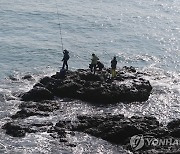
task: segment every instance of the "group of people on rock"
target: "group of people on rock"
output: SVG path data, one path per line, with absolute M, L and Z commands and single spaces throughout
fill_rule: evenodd
M 98 68 L 99 72 L 100 70 L 101 72 L 104 67 L 103 63 L 100 62 L 98 57 L 97 57 L 93 52 L 91 60 L 91 64 L 89 64 L 89 67 L 92 73 L 93 72 L 95 74 L 97 68 Z M 61 71 L 64 71 L 65 70 L 65 66 L 66 66 L 66 70 L 68 70 L 68 63 L 67 63 L 70 57 L 69 54 L 69 52 L 65 49 L 63 52 L 63 57 L 62 62 L 63 60 L 63 65 Z M 116 57 L 115 55 L 111 61 L 111 69 L 112 77 L 113 79 L 116 75 L 116 70 L 117 62 Z

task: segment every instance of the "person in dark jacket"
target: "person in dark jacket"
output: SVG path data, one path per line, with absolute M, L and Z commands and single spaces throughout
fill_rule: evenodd
M 104 64 L 102 62 L 98 61 L 97 62 L 97 69 L 98 67 L 99 71 L 102 71 L 103 67 L 104 69 Z
M 63 70 L 66 65 L 66 70 L 68 70 L 68 65 L 67 61 L 69 60 L 70 56 L 69 57 L 69 52 L 65 49 L 63 52 L 64 55 L 62 61 L 63 61 L 63 65 L 62 68 Z
M 111 62 L 111 69 L 112 77 L 113 79 L 116 75 L 116 69 L 117 63 L 116 56 L 114 56 L 113 60 Z
M 65 69 L 61 69 L 59 74 L 59 78 L 64 79 L 66 76 L 66 70 Z
M 90 67 L 91 68 L 91 72 L 94 72 L 95 75 L 97 64 L 97 62 L 99 59 L 93 52 L 92 57 Z

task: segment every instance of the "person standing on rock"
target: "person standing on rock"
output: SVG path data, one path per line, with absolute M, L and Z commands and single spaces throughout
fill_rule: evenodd
M 65 49 L 63 52 L 64 55 L 62 61 L 63 61 L 63 65 L 62 68 L 63 70 L 66 65 L 66 70 L 68 70 L 68 65 L 67 61 L 69 60 L 70 56 L 69 57 L 69 52 Z
M 116 69 L 117 63 L 116 56 L 114 56 L 113 60 L 111 62 L 111 69 L 112 77 L 113 79 L 116 75 Z
M 95 74 L 97 63 L 97 62 L 99 59 L 93 52 L 91 61 L 91 65 L 90 69 L 91 67 L 91 72 L 95 72 L 93 73 Z

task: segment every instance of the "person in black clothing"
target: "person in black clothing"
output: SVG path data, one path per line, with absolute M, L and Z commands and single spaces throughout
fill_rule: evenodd
M 116 70 L 115 72 L 116 68 L 117 62 L 115 55 L 113 59 L 111 62 L 111 69 L 112 77 L 113 79 L 116 75 Z
M 97 64 L 97 62 L 99 59 L 93 52 L 92 56 L 91 63 L 89 67 L 91 70 L 92 73 L 93 71 L 95 75 Z
M 63 53 L 64 54 L 63 59 L 62 58 L 63 64 L 62 68 L 63 70 L 66 65 L 66 70 L 68 70 L 68 65 L 67 61 L 69 60 L 70 56 L 69 57 L 69 52 L 65 49 Z
M 59 78 L 64 79 L 66 75 L 66 70 L 65 69 L 61 69 L 59 74 Z
M 104 69 L 104 64 L 102 62 L 98 61 L 97 62 L 97 69 L 98 67 L 99 71 L 102 71 L 103 67 Z

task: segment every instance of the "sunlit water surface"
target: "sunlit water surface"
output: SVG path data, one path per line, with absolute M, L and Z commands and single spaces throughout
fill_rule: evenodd
M 152 93 L 148 101 L 141 103 L 136 103 L 127 104 L 119 103 L 115 105 L 103 106 L 97 106 L 76 100 L 70 102 L 66 102 L 62 100 L 56 100 L 60 103 L 61 111 L 55 111 L 49 118 L 31 117 L 25 120 L 29 121 L 51 121 L 56 122 L 60 119 L 75 119 L 77 114 L 93 114 L 109 112 L 115 114 L 121 113 L 129 117 L 133 115 L 151 115 L 156 117 L 161 122 L 165 124 L 169 121 L 180 116 L 180 52 L 180 0 L 120 0 L 95 0 L 84 0 L 86 1 L 78 0 L 57 0 L 57 6 L 60 20 L 58 21 L 56 5 L 56 1 L 40 0 L 31 0 L 27 1 L 19 0 L 1 0 L 0 3 L 0 99 L 0 120 L 0 126 L 10 120 L 10 116 L 18 110 L 18 105 L 21 103 L 17 97 L 19 93 L 29 90 L 41 77 L 53 74 L 61 68 L 62 50 L 61 37 L 63 41 L 63 47 L 70 51 L 70 59 L 69 63 L 71 71 L 80 68 L 87 68 L 91 57 L 92 52 L 97 54 L 106 67 L 109 67 L 111 58 L 116 54 L 118 61 L 118 67 L 126 66 L 133 66 L 147 75 L 143 76 L 150 81 L 153 87 Z M 77 133 L 73 136 L 69 134 L 68 138 L 69 142 L 78 145 L 72 148 L 51 138 L 47 133 L 28 134 L 25 138 L 14 138 L 6 135 L 2 129 L 0 136 L 0 152 L 3 153 L 67 153 L 100 153 L 127 153 L 121 146 L 117 146 L 100 139 L 81 133 Z M 32 81 L 22 80 L 22 76 L 30 74 L 35 78 Z M 62 35 L 60 35 L 59 26 L 60 21 Z

